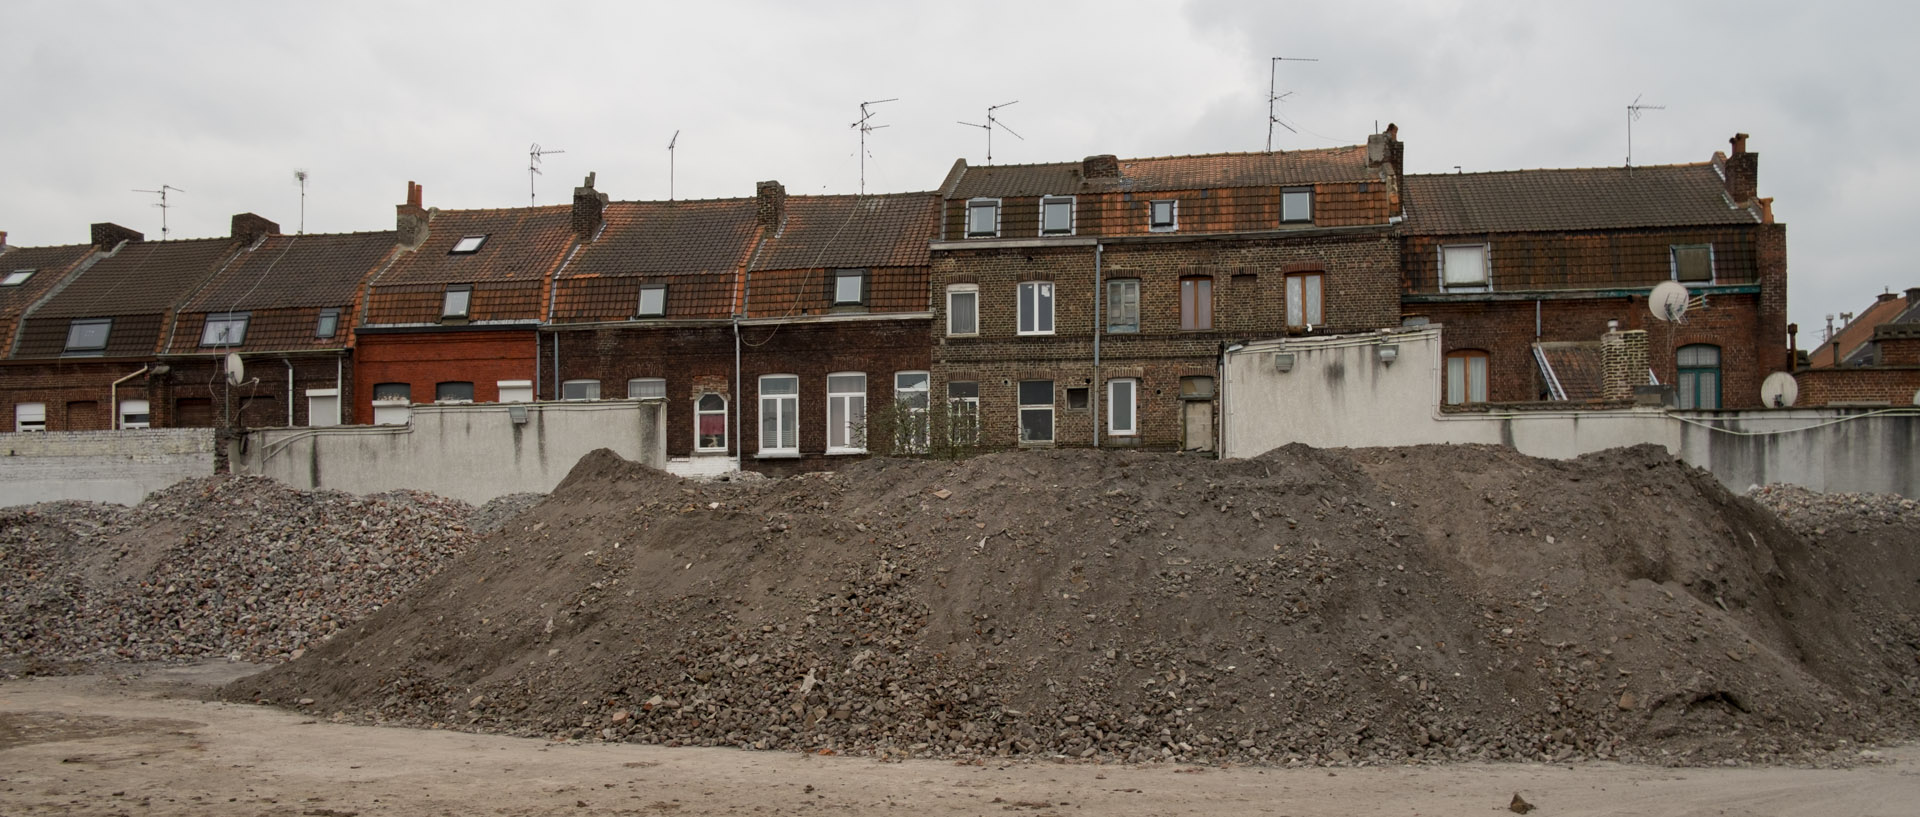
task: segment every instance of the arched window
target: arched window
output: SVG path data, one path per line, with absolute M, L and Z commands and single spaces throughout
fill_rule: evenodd
M 1480 350 L 1459 350 L 1446 354 L 1446 404 L 1453 405 L 1487 402 L 1488 397 L 1488 353 Z
M 696 402 L 696 451 L 726 451 L 728 443 L 727 401 L 722 395 L 708 393 L 701 396 Z
M 1721 396 L 1720 347 L 1707 344 L 1695 344 L 1681 347 L 1677 352 L 1677 401 L 1679 409 L 1721 409 Z

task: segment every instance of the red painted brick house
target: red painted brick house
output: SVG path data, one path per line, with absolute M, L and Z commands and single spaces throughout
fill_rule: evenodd
M 1623 331 L 1645 330 L 1652 378 L 1676 386 L 1680 408 L 1737 408 L 1759 406 L 1760 383 L 1768 373 L 1787 369 L 1785 225 L 1773 223 L 1769 200 L 1756 197 L 1757 154 L 1746 151 L 1744 133 L 1732 139 L 1732 156 L 1716 153 L 1710 162 L 1679 165 L 1407 176 L 1402 319 L 1444 324 L 1447 374 L 1444 401 L 1452 405 L 1582 399 L 1585 390 L 1566 387 L 1586 380 L 1562 344 L 1593 342 L 1614 326 Z M 1667 280 L 1685 284 L 1694 301 L 1681 322 L 1656 321 L 1645 303 L 1652 287 Z
M 927 245 L 937 226 L 938 202 L 931 194 L 789 197 L 777 182 L 762 182 L 752 199 L 605 204 L 605 229 L 586 242 L 555 278 L 552 314 L 541 354 L 553 362 L 545 390 L 570 398 L 657 398 L 667 400 L 668 453 L 690 471 L 722 471 L 739 456 L 747 469 L 778 472 L 829 467 L 840 458 L 865 454 L 868 410 L 902 397 L 925 404 L 928 364 Z M 576 209 L 592 207 L 576 190 Z
M 361 322 L 355 327 L 352 414 L 355 423 L 405 422 L 410 404 L 443 401 L 513 402 L 535 399 L 534 385 L 538 377 L 537 328 L 544 317 L 551 278 L 575 246 L 577 237 L 573 206 L 477 210 L 427 210 L 422 203 L 422 188 L 410 182 L 407 203 L 397 206 L 398 256 L 370 279 L 360 301 Z M 578 225 L 582 232 L 591 232 L 598 225 Z
M 1398 323 L 1399 242 L 1392 226 L 1400 214 L 1402 146 L 1392 126 L 1363 145 L 1319 150 L 1134 159 L 1094 156 L 1077 163 L 974 167 L 958 161 L 940 190 L 945 209 L 941 239 L 932 246 L 934 305 L 933 388 L 954 406 L 977 412 L 980 444 L 990 448 L 1064 445 L 1213 450 L 1216 437 L 1215 381 L 1219 352 L 1233 342 L 1255 338 L 1370 329 Z
M 1809 352 L 1811 366 L 1794 374 L 1799 388 L 1796 406 L 1910 406 L 1920 401 L 1920 287 L 1905 289 L 1904 297 L 1885 292 L 1827 342 Z
M 155 381 L 156 401 L 169 409 L 155 426 L 213 426 L 230 416 L 246 427 L 338 425 L 348 420 L 344 407 L 352 405 L 354 365 L 352 343 L 360 293 L 365 282 L 393 259 L 397 249 L 395 232 L 283 235 L 274 230 L 249 244 L 178 308 L 169 327 L 160 359 L 170 371 Z M 245 376 L 241 384 L 228 386 L 223 359 L 229 354 L 241 355 Z

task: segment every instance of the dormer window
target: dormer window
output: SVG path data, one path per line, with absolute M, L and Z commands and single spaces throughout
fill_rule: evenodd
M 866 304 L 866 271 L 859 269 L 837 270 L 834 277 L 833 302 L 834 306 L 856 306 Z
M 1000 199 L 975 199 L 968 202 L 967 213 L 966 236 L 970 238 L 979 237 L 998 237 L 999 231 Z
M 477 252 L 482 246 L 488 237 L 486 234 L 465 236 L 458 240 L 450 251 L 450 254 L 471 254 Z
M 1282 211 L 1281 222 L 1286 223 L 1310 223 L 1313 217 L 1312 212 L 1313 193 L 1311 188 L 1290 188 L 1282 190 Z
M 1150 230 L 1157 232 L 1171 232 L 1177 230 L 1177 200 L 1152 200 L 1150 204 Z
M 448 287 L 444 295 L 442 315 L 442 319 L 466 319 L 469 315 L 472 291 L 471 285 L 454 285 Z
M 316 326 L 315 338 L 332 338 L 336 336 L 339 323 L 340 309 L 324 309 L 319 314 Z
M 1714 269 L 1712 244 L 1674 245 L 1670 247 L 1671 261 L 1671 276 L 1673 280 L 1691 284 L 1711 284 L 1714 280 Z
M 200 342 L 200 346 L 237 346 L 243 344 L 249 320 L 248 313 L 234 313 L 232 314 L 211 314 L 207 317 Z
M 19 269 L 11 272 L 6 275 L 4 279 L 0 279 L 0 286 L 18 286 L 24 284 L 37 271 L 34 269 Z
M 76 356 L 99 356 L 105 353 L 112 325 L 112 318 L 98 318 L 96 319 L 76 319 L 71 321 L 64 354 Z
M 636 316 L 642 318 L 663 317 L 665 313 L 667 287 L 664 285 L 641 285 L 639 292 L 638 306 Z
M 1042 197 L 1040 206 L 1041 214 L 1040 234 L 1045 235 L 1072 235 L 1074 231 L 1074 197 Z

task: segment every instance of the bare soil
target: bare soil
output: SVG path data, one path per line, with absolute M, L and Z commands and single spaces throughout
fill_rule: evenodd
M 0 812 L 9 815 L 133 815 L 214 817 L 408 815 L 745 815 L 749 814 L 944 815 L 1473 815 L 1503 814 L 1516 794 L 1546 815 L 1846 815 L 1905 817 L 1920 789 L 1920 745 L 1872 752 L 1853 768 L 1669 768 L 1601 762 L 1564 764 L 1476 763 L 1343 769 L 1101 764 L 1044 760 L 887 762 L 804 753 L 571 742 L 339 724 L 280 709 L 195 700 L 213 685 L 254 668 L 222 663 L 97 675 L 0 681 Z

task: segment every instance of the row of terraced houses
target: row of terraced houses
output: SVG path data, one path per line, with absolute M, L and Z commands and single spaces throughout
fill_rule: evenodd
M 409 182 L 392 231 L 290 235 L 259 215 L 235 215 L 228 237 L 154 242 L 115 224 L 96 224 L 83 245 L 0 248 L 0 409 L 18 431 L 211 426 L 225 428 L 403 423 L 415 403 L 663 399 L 671 458 L 775 471 L 829 467 L 836 457 L 935 445 L 1131 447 L 1212 451 L 1220 422 L 1215 381 L 1223 349 L 1248 339 L 1352 333 L 1423 323 L 1442 325 L 1446 346 L 1441 403 L 1461 412 L 1492 405 L 1603 404 L 1601 337 L 1632 332 L 1648 350 L 1646 382 L 1670 385 L 1682 409 L 1757 406 L 1761 378 L 1792 366 L 1787 339 L 1785 232 L 1757 191 L 1757 159 L 1740 135 L 1707 162 L 1663 166 L 1408 175 L 1394 126 L 1359 145 L 1329 149 L 976 167 L 959 160 L 936 192 L 792 196 L 777 182 L 760 182 L 752 197 L 685 201 L 611 201 L 589 176 L 564 206 L 463 210 L 427 208 L 422 187 Z M 1700 304 L 1683 324 L 1654 321 L 1645 305 L 1651 287 L 1679 280 Z

